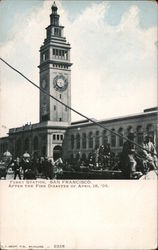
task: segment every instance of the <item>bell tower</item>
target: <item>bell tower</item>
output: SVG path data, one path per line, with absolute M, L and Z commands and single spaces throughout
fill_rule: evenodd
M 52 8 L 52 12 L 50 16 L 50 25 L 46 29 L 46 38 L 43 44 L 40 48 L 40 63 L 39 67 L 40 71 L 40 87 L 48 93 L 69 106 L 71 106 L 71 72 L 70 51 L 71 48 L 69 43 L 67 43 L 66 39 L 63 32 L 65 27 L 59 24 L 60 17 L 57 12 L 58 9 L 54 1 Z M 71 111 L 67 108 L 52 98 L 48 96 L 42 92 L 40 92 L 40 122 L 45 121 L 50 121 L 57 122 L 62 124 L 62 122 L 69 124 L 71 123 Z

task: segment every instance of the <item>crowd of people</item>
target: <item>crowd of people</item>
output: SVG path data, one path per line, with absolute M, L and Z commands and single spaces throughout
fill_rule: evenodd
M 18 178 L 21 179 L 37 179 L 35 178 L 53 179 L 62 178 L 63 171 L 81 171 L 87 167 L 88 171 L 95 170 L 103 170 L 122 171 L 122 179 L 133 179 L 141 176 L 152 170 L 157 170 L 157 155 L 155 147 L 151 140 L 151 138 L 148 134 L 144 137 L 144 141 L 141 147 L 136 147 L 134 141 L 135 136 L 134 133 L 129 133 L 127 142 L 126 140 L 123 145 L 122 151 L 119 155 L 115 156 L 111 149 L 109 144 L 102 145 L 98 147 L 90 153 L 87 159 L 82 157 L 78 154 L 76 158 L 71 158 L 64 160 L 60 157 L 55 161 L 51 158 L 45 157 L 35 158 L 31 159 L 29 154 L 25 153 L 22 157 L 17 157 L 14 159 L 10 160 L 6 167 L 7 172 L 10 168 L 14 173 L 14 179 Z
M 157 171 L 158 166 L 156 149 L 153 143 L 152 142 L 152 137 L 148 135 L 144 136 L 144 141 L 141 146 L 142 147 L 136 147 L 134 143 L 133 144 L 135 136 L 134 133 L 129 133 L 128 138 L 129 140 L 124 143 L 121 155 L 120 156 L 120 160 L 119 165 L 120 163 L 120 169 L 122 170 L 123 176 L 126 179 L 133 179 L 136 174 L 143 175 L 144 175 L 148 172 L 153 170 Z
M 84 160 L 78 156 L 78 159 L 74 159 L 74 163 L 75 167 L 84 165 L 88 166 L 91 171 L 91 169 L 102 170 L 117 170 L 122 172 L 122 179 L 132 179 L 140 177 L 148 172 L 153 170 L 157 172 L 158 166 L 156 149 L 152 141 L 152 137 L 148 135 L 144 136 L 144 140 L 141 146 L 135 144 L 134 141 L 135 136 L 134 133 L 128 133 L 128 140 L 124 143 L 122 148 L 122 152 L 117 155 L 114 154 L 111 149 L 109 144 L 102 145 L 94 150 L 89 156 L 88 160 Z
M 62 171 L 63 162 L 61 158 L 59 158 L 55 163 L 52 158 L 45 157 L 30 159 L 30 157 L 24 158 L 26 157 L 16 157 L 16 158 L 11 160 L 7 166 L 7 170 L 11 168 L 14 173 L 14 178 L 15 180 L 18 176 L 19 179 L 35 179 L 39 177 L 41 178 L 48 179 L 55 179 L 57 176 L 58 173 L 59 175 Z

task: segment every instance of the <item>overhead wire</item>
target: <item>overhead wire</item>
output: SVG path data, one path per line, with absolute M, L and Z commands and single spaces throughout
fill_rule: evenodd
M 13 70 L 16 72 L 29 82 L 35 87 L 39 89 L 42 92 L 48 96 L 52 98 L 61 104 L 77 114 L 82 117 L 96 125 L 104 129 L 117 136 L 122 138 L 127 141 L 134 144 L 136 146 L 143 150 L 147 151 L 149 153 L 158 157 L 158 155 L 143 147 L 135 142 L 131 140 L 127 137 L 120 134 L 114 131 L 107 128 L 103 125 L 97 121 L 94 120 L 81 113 L 68 105 L 64 103 L 52 95 L 48 93 L 48 92 L 44 90 L 32 81 L 22 73 L 7 62 L 7 61 L 0 57 L 0 60 Z

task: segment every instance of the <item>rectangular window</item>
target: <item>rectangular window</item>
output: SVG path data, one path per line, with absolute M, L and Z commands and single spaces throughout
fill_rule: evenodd
M 62 118 L 59 118 L 59 121 L 62 121 Z
M 60 100 L 62 96 L 61 97 L 61 93 L 59 96 Z
M 45 61 L 46 57 L 44 53 L 42 55 L 42 61 Z
M 53 49 L 53 55 L 55 55 L 55 49 Z
M 48 49 L 45 53 L 45 59 L 48 60 L 49 58 L 49 51 Z
M 54 105 L 54 111 L 56 111 L 56 105 Z
M 67 60 L 67 51 L 65 51 L 65 60 Z
M 61 56 L 61 50 L 59 50 L 59 56 Z
M 54 32 L 55 37 L 57 34 L 57 29 L 55 27 Z
M 59 140 L 59 135 L 57 135 L 57 140 Z
M 58 57 L 58 49 L 56 49 L 56 54 Z
M 60 136 L 61 140 L 63 140 L 63 135 Z
M 53 134 L 53 140 L 56 140 L 56 134 Z
M 62 58 L 64 58 L 64 51 L 62 49 Z

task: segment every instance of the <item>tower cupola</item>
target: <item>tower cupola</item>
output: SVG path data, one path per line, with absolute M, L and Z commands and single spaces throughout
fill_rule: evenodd
M 52 13 L 57 14 L 57 9 L 58 9 L 56 5 L 55 0 L 51 8 L 52 9 Z
M 55 0 L 51 8 L 52 10 L 52 14 L 50 16 L 50 21 L 51 25 L 55 26 L 59 26 L 59 17 L 60 17 L 57 12 L 58 9 L 56 5 Z

